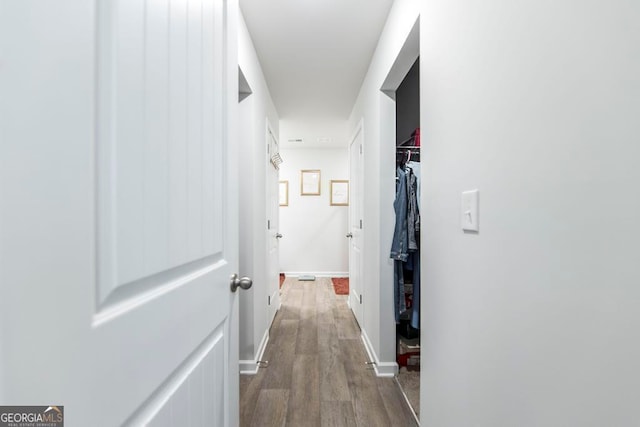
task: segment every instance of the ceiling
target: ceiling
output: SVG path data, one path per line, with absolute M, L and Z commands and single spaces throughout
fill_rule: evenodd
M 241 8 L 255 47 L 274 103 L 281 119 L 291 120 L 300 119 L 348 119 L 388 14 L 394 0 L 240 0 Z

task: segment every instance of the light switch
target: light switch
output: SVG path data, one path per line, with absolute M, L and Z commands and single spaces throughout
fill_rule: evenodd
M 472 190 L 470 191 L 466 191 L 462 193 L 461 214 L 461 225 L 463 230 L 472 231 L 479 231 L 478 223 L 479 203 L 479 190 Z

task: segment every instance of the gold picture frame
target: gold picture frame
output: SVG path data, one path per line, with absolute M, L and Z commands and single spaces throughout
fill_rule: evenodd
M 288 186 L 289 182 L 288 180 L 281 180 L 283 181 L 279 181 L 279 206 L 288 206 L 289 184 Z
M 321 170 L 301 170 L 301 196 L 313 196 L 321 194 Z
M 330 206 L 349 206 L 349 180 L 330 180 Z

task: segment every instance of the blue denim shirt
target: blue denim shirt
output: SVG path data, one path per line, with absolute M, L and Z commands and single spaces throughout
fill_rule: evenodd
M 394 203 L 394 207 L 396 218 L 395 226 L 390 256 L 392 259 L 406 262 L 408 258 L 408 243 L 407 210 L 408 205 L 406 177 L 405 171 L 401 168 L 397 168 L 397 172 L 398 180 L 396 190 L 396 197 Z

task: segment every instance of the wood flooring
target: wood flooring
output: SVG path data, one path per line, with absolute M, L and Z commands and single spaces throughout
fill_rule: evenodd
M 348 297 L 335 295 L 330 279 L 321 277 L 314 281 L 299 281 L 294 278 L 286 278 L 281 291 L 282 306 L 272 324 L 269 341 L 263 359 L 269 361 L 268 367 L 260 369 L 256 375 L 240 375 L 240 414 L 241 426 L 273 427 L 278 426 L 320 426 L 324 427 L 357 426 L 392 426 L 409 427 L 417 425 L 406 402 L 393 378 L 378 378 L 373 370 L 365 364 L 367 357 L 360 336 L 360 330 L 346 302 Z

